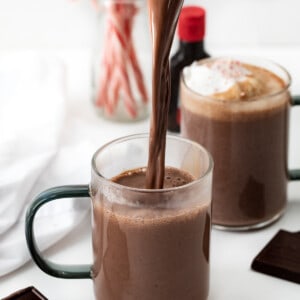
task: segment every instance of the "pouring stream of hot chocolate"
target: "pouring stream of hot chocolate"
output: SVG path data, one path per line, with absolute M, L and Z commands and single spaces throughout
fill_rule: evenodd
M 153 189 L 163 188 L 165 163 L 165 149 L 166 141 L 168 109 L 170 100 L 170 75 L 169 56 L 172 43 L 180 11 L 184 0 L 148 0 L 148 7 L 152 39 L 152 53 L 153 58 L 152 67 L 152 112 L 150 130 L 149 151 L 148 164 L 146 174 L 146 188 Z

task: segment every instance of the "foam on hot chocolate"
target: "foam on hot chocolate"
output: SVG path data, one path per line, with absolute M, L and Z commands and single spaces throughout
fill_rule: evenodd
M 226 100 L 235 100 L 251 96 L 255 93 L 259 92 L 261 84 L 259 80 L 255 79 L 250 71 L 242 65 L 239 61 L 227 59 L 222 59 L 209 63 L 201 64 L 195 63 L 190 66 L 185 68 L 184 71 L 185 81 L 187 86 L 194 91 L 205 96 L 214 96 L 214 97 Z M 243 90 L 243 85 L 247 85 L 247 89 Z
M 266 112 L 279 109 L 285 103 L 289 102 L 289 95 L 286 89 L 286 82 L 274 73 L 264 68 L 230 59 L 214 59 L 203 63 L 197 62 L 184 69 L 183 74 L 183 83 L 181 87 L 181 98 L 182 104 L 192 112 L 220 119 L 228 119 L 232 120 L 233 115 L 237 118 L 245 118 L 245 113 L 247 118 L 252 118 L 252 113 L 256 114 L 262 111 Z

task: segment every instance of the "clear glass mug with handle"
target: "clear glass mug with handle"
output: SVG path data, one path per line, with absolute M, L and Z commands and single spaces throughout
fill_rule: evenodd
M 213 184 L 213 203 L 212 222 L 217 228 L 232 230 L 248 230 L 260 228 L 268 225 L 275 221 L 284 213 L 287 202 L 287 184 L 289 180 L 300 180 L 300 170 L 288 170 L 287 163 L 289 127 L 289 112 L 291 107 L 300 104 L 300 96 L 292 97 L 289 90 L 291 82 L 291 76 L 283 67 L 266 59 L 247 57 L 238 57 L 234 58 L 213 58 L 199 61 L 197 67 L 211 65 L 221 68 L 225 74 L 232 71 L 244 72 L 244 66 L 250 70 L 248 93 L 263 90 L 263 93 L 244 98 L 238 98 L 239 94 L 240 83 L 224 92 L 211 96 L 204 95 L 196 91 L 186 83 L 188 72 L 183 72 L 181 79 L 181 109 L 182 113 L 181 128 L 182 136 L 200 143 L 212 154 L 215 164 Z M 268 90 L 255 86 L 255 79 L 265 83 Z M 227 70 L 227 66 L 233 68 Z M 229 95 L 231 99 L 225 99 Z
M 93 280 L 96 299 L 184 299 L 188 292 L 192 299 L 206 299 L 208 294 L 209 278 L 209 258 L 211 219 L 211 195 L 213 162 L 208 152 L 197 143 L 175 136 L 167 136 L 166 165 L 187 172 L 193 176 L 195 180 L 185 185 L 163 189 L 150 190 L 127 187 L 109 180 L 125 171 L 143 167 L 147 165 L 149 135 L 141 134 L 118 139 L 100 148 L 93 156 L 91 181 L 89 185 L 64 186 L 52 188 L 38 195 L 27 211 L 26 224 L 26 234 L 27 242 L 32 258 L 43 271 L 52 276 L 63 278 L 89 278 Z M 92 227 L 93 265 L 59 265 L 44 259 L 36 243 L 33 227 L 35 215 L 41 206 L 51 201 L 60 201 L 73 197 L 84 197 L 91 198 L 92 208 Z

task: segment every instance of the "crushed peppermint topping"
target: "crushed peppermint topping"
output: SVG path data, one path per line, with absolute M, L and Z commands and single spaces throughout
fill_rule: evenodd
M 239 80 L 245 78 L 245 76 L 250 75 L 250 71 L 243 67 L 240 61 L 228 59 L 219 59 L 221 60 L 217 60 L 211 65 L 211 69 L 221 73 L 223 77 L 227 78 L 228 79 L 234 79 Z

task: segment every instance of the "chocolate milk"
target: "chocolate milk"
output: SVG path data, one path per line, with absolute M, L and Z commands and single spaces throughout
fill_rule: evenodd
M 290 96 L 283 80 L 273 73 L 262 68 L 246 64 L 242 65 L 251 72 L 249 87 L 246 81 L 239 82 L 237 87 L 232 87 L 224 92 L 208 97 L 202 96 L 194 92 L 183 83 L 181 87 L 182 113 L 182 135 L 200 143 L 212 154 L 215 164 L 213 183 L 213 209 L 212 220 L 214 224 L 232 227 L 244 227 L 266 222 L 282 213 L 286 205 L 287 175 L 288 109 L 290 100 Z
M 150 132 L 149 154 L 146 178 L 146 188 L 162 188 L 164 181 L 165 155 L 166 136 L 168 120 L 168 114 L 170 98 L 170 73 L 169 56 L 179 14 L 184 0 L 148 0 L 148 6 L 152 38 L 152 53 L 153 58 L 152 71 L 152 108 Z
M 169 167 L 165 168 L 165 156 L 167 120 L 170 92 L 170 82 L 169 55 L 178 17 L 183 0 L 148 0 L 149 11 L 153 45 L 153 92 L 148 164 L 146 168 L 126 171 L 111 180 L 119 185 L 109 187 L 108 192 L 103 186 L 103 192 L 97 195 L 92 195 L 93 201 L 93 245 L 94 259 L 93 274 L 96 299 L 108 300 L 180 300 L 184 299 L 195 300 L 205 300 L 208 294 L 210 222 L 210 199 L 199 199 L 198 191 L 190 185 L 183 189 L 178 188 L 195 180 L 191 175 L 181 170 Z M 147 191 L 142 189 L 171 189 L 169 192 L 155 191 Z M 133 191 L 125 188 L 120 191 L 120 185 L 140 189 Z
M 132 205 L 113 203 L 103 195 L 93 199 L 93 247 L 95 263 L 93 269 L 96 299 L 115 300 L 181 300 L 185 299 L 194 300 L 203 300 L 207 298 L 208 293 L 210 218 L 210 198 L 200 204 L 195 199 L 194 193 L 184 193 L 176 198 L 180 206 L 173 206 L 170 197 L 166 198 L 161 195 L 149 194 L 145 193 L 141 196 L 129 194 L 125 191 L 121 194 L 128 200 L 131 196 Z M 112 179 L 115 182 L 127 186 L 139 188 L 145 188 L 145 169 L 138 169 L 125 172 Z M 166 168 L 164 183 L 164 188 L 172 188 L 186 184 L 194 180 L 192 176 L 185 172 L 174 168 Z M 138 206 L 137 203 L 149 204 L 148 208 Z M 169 208 L 162 208 L 160 204 L 164 205 L 169 201 Z

